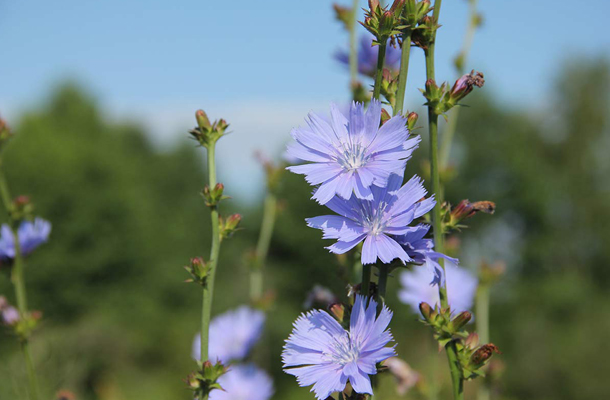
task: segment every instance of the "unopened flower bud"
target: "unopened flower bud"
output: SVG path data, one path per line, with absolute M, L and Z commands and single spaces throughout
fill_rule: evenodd
M 462 200 L 459 204 L 452 209 L 449 216 L 450 217 L 449 226 L 456 228 L 460 222 L 473 216 L 477 213 L 481 212 L 489 214 L 493 214 L 495 212 L 496 204 L 490 201 L 481 201 L 472 203 L 467 200 Z
M 418 114 L 414 112 L 412 112 L 407 115 L 407 126 L 410 132 L 411 131 L 415 128 L 415 126 L 418 120 Z
M 475 86 L 479 88 L 483 86 L 485 82 L 483 74 L 479 72 L 472 70 L 471 73 L 464 75 L 455 82 L 450 92 L 450 101 L 455 104 L 462 99 L 472 91 Z
M 8 305 L 1 311 L 2 323 L 5 325 L 11 326 L 17 324 L 20 320 L 20 315 L 18 311 L 15 307 Z
M 206 185 L 202 192 L 202 196 L 204 197 L 205 203 L 208 207 L 213 207 L 217 205 L 220 201 L 227 198 L 227 196 L 223 196 L 224 189 L 224 185 L 221 183 L 217 183 L 212 190 Z
M 385 124 L 391 117 L 387 110 L 383 109 L 382 108 L 381 115 L 381 125 Z
M 451 321 L 451 325 L 455 331 L 458 331 L 463 327 L 471 320 L 472 316 L 471 312 L 465 311 L 458 315 Z
M 393 14 L 397 14 L 401 12 L 403 7 L 404 7 L 405 0 L 395 0 L 390 8 L 390 12 Z
M 372 11 L 376 10 L 375 9 L 380 7 L 380 3 L 379 0 L 370 0 L 368 1 L 369 9 Z
M 342 323 L 344 319 L 345 313 L 345 309 L 344 305 L 339 303 L 335 303 L 329 307 L 329 309 L 332 315 L 336 318 L 339 323 Z
M 198 125 L 202 130 L 206 129 L 210 129 L 212 126 L 209 119 L 207 115 L 203 110 L 200 109 L 196 111 L 196 118 Z
M 237 229 L 242 217 L 240 214 L 231 214 L 227 219 L 220 218 L 219 220 L 221 236 L 223 238 L 227 238 L 231 236 Z
M 336 3 L 332 5 L 335 12 L 335 16 L 337 20 L 343 23 L 346 28 L 349 28 L 352 23 L 351 17 L 352 13 L 352 9 L 347 7 L 342 6 Z
M 203 258 L 199 257 L 195 257 L 190 260 L 190 264 L 184 267 L 189 273 L 193 277 L 185 282 L 195 282 L 203 286 L 207 285 L 207 279 L 209 275 L 210 269 L 209 264 L 205 262 Z
M 429 322 L 431 318 L 434 311 L 431 306 L 427 303 L 425 302 L 421 302 L 419 306 L 420 310 L 421 313 L 425 320 Z
M 474 365 L 480 365 L 484 364 L 488 360 L 489 360 L 494 353 L 501 354 L 498 348 L 494 344 L 490 343 L 482 346 L 474 352 L 472 356 L 471 355 L 471 360 Z
M 479 342 L 479 337 L 477 333 L 473 332 L 469 334 L 469 336 L 465 339 L 464 343 L 465 347 L 470 348 L 468 349 L 473 349 L 477 347 Z

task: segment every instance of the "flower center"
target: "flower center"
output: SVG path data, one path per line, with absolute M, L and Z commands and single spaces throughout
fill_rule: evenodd
M 359 143 L 353 143 L 350 142 L 346 143 L 342 143 L 339 153 L 337 157 L 337 162 L 347 171 L 354 171 L 363 166 L 368 162 L 370 156 L 366 154 L 366 147 Z
M 352 342 L 352 340 L 347 335 L 335 339 L 331 353 L 329 355 L 332 361 L 333 362 L 343 366 L 351 362 L 358 361 L 360 354 L 360 346 Z
M 376 236 L 383 233 L 386 227 L 388 222 L 385 213 L 388 203 L 384 202 L 380 202 L 376 208 L 373 206 L 372 202 L 366 202 L 366 204 L 363 204 L 362 210 L 360 211 L 361 215 L 362 225 L 368 230 L 369 234 Z

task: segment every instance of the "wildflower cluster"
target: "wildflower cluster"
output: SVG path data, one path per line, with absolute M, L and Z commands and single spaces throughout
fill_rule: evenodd
M 336 106 L 331 106 L 330 122 L 315 114 L 310 114 L 307 128 L 295 128 L 291 134 L 295 140 L 287 149 L 289 155 L 311 163 L 288 167 L 291 172 L 305 174 L 307 182 L 317 186 L 312 197 L 338 215 L 325 215 L 306 219 L 308 226 L 322 230 L 325 239 L 337 239 L 336 243 L 326 248 L 336 254 L 343 254 L 362 243 L 361 260 L 362 264 L 373 264 L 379 260 L 385 264 L 397 259 L 404 263 L 426 264 L 434 276 L 433 283 L 443 283 L 443 274 L 437 260 L 445 256 L 433 251 L 433 241 L 423 239 L 429 228 L 425 225 L 409 226 L 413 221 L 429 212 L 436 205 L 433 197 L 425 198 L 426 191 L 420 178 L 415 176 L 402 186 L 403 176 L 407 161 L 419 144 L 421 138 L 410 134 L 408 127 L 410 120 L 401 116 L 393 116 L 381 126 L 382 110 L 380 102 L 373 99 L 365 113 L 363 104 L 353 103 L 350 109 L 349 118 L 342 114 Z

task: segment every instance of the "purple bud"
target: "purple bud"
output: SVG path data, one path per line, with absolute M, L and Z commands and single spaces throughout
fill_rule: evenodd
M 475 86 L 479 88 L 483 86 L 485 82 L 483 74 L 479 72 L 472 70 L 471 73 L 464 75 L 456 81 L 451 90 L 450 94 L 450 98 L 455 102 L 459 101 L 471 92 Z
M 2 320 L 5 325 L 13 325 L 20 321 L 20 316 L 18 310 L 10 305 L 5 307 L 2 311 Z

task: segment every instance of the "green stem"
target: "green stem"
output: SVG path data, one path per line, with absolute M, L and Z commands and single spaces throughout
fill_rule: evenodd
M 387 40 L 386 40 L 379 44 L 379 49 L 375 79 L 374 85 L 373 96 L 374 99 L 379 100 L 380 96 L 381 86 L 382 81 L 383 69 L 385 58 L 387 44 Z
M 480 343 L 490 343 L 489 328 L 489 286 L 486 284 L 482 284 L 478 286 L 475 303 L 476 311 L 476 331 L 479 336 Z M 477 400 L 490 400 L 490 391 L 487 383 L 484 379 L 477 388 Z
M 362 273 L 361 290 L 361 294 L 368 297 L 370 293 L 371 268 L 371 264 L 363 264 L 362 267 Z
M 212 235 L 212 244 L 210 254 L 210 272 L 206 284 L 203 289 L 202 313 L 201 332 L 201 361 L 208 361 L 209 329 L 213 297 L 215 276 L 217 267 L 221 241 L 219 222 L 219 216 L 217 206 L 210 207 L 211 213 Z M 207 159 L 209 179 L 208 183 L 210 188 L 216 187 L 215 143 L 211 143 L 208 147 Z
M 277 199 L 272 193 L 268 193 L 265 199 L 264 204 L 263 217 L 261 229 L 255 253 L 255 261 L 250 276 L 250 298 L 253 303 L 261 299 L 263 292 L 263 275 L 262 271 L 268 252 L 274 228 L 277 208 Z
M 408 73 L 408 69 L 410 57 L 411 43 L 411 38 L 412 30 L 408 27 L 402 36 L 402 44 L 401 61 L 396 94 L 396 103 L 393 111 L 393 115 L 401 114 L 403 111 Z
M 471 48 L 475 32 L 478 25 L 477 6 L 477 0 L 469 0 L 469 10 L 470 18 L 468 27 L 464 39 L 463 45 L 458 57 L 461 57 L 461 63 L 456 64 L 456 70 L 458 77 L 464 74 L 464 67 Z M 454 107 L 449 117 L 449 119 L 443 133 L 443 138 L 440 151 L 440 167 L 443 169 L 447 167 L 453 138 L 457 127 L 457 123 L 460 111 L 460 107 Z
M 359 7 L 359 0 L 353 0 L 351 19 L 349 26 L 349 37 L 350 45 L 349 60 L 350 80 L 350 84 L 353 85 L 357 82 L 358 78 L 358 61 L 357 57 L 358 53 L 357 44 L 357 18 Z
M 435 251 L 443 253 L 443 236 L 441 220 L 441 207 L 442 201 L 438 160 L 438 115 L 432 106 L 428 106 L 428 116 L 430 143 L 430 155 L 432 186 L 432 191 L 437 196 L 436 201 L 436 205 L 433 210 L 432 217 L 435 247 Z M 462 372 L 457 357 L 457 350 L 455 342 L 450 342 L 445 346 L 452 380 L 453 395 L 455 400 L 464 400 Z M 426 68 L 427 79 L 435 80 L 435 50 L 436 30 L 432 36 L 431 41 L 425 52 Z M 448 308 L 447 291 L 445 286 L 438 285 L 441 307 Z M 434 5 L 433 20 L 438 23 L 442 0 L 436 0 Z M 440 259 L 439 261 L 444 273 L 444 263 Z
M 4 175 L 0 169 L 0 195 L 6 211 L 9 216 L 11 229 L 13 236 L 15 255 L 13 262 L 11 273 L 11 281 L 14 287 L 17 305 L 18 310 L 21 318 L 26 318 L 28 314 L 27 296 L 26 291 L 24 275 L 24 265 L 21 253 L 21 248 L 19 240 L 17 222 L 12 219 L 11 211 L 13 207 L 9 190 Z M 29 349 L 29 339 L 25 336 L 20 339 L 22 351 L 26 365 L 30 390 L 29 395 L 31 400 L 36 400 L 39 398 L 38 391 L 38 386 L 36 374 Z M 0 167 L 2 163 L 0 159 Z

